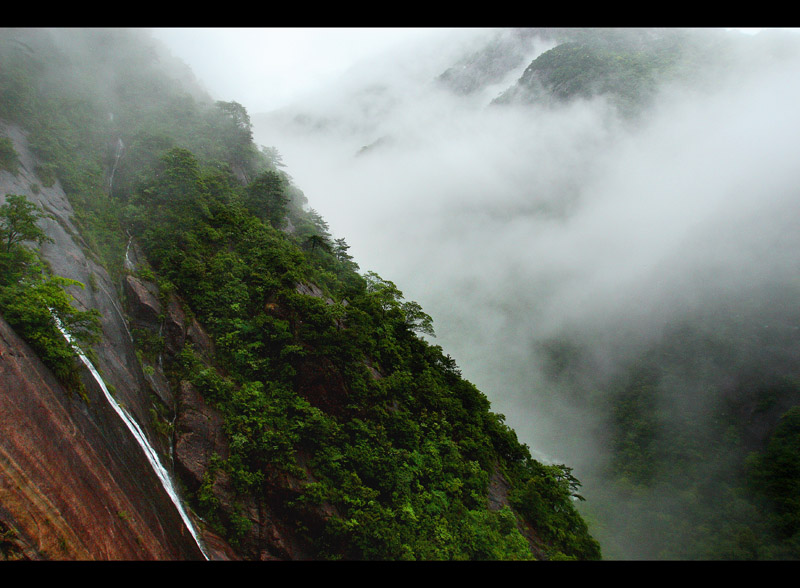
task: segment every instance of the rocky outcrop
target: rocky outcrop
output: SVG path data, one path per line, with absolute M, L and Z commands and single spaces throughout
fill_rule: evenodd
M 496 464 L 489 479 L 488 496 L 488 508 L 493 511 L 501 510 L 504 506 L 509 506 L 508 496 L 509 490 L 509 485 L 507 481 L 500 471 Z
M 157 284 L 133 275 L 127 275 L 124 280 L 125 305 L 133 327 L 148 332 L 162 340 L 164 358 L 172 358 L 183 348 L 186 343 L 190 343 L 197 354 L 206 364 L 211 365 L 214 355 L 214 346 L 212 340 L 195 318 L 188 319 L 183 309 L 183 303 L 175 294 L 170 294 L 163 305 Z
M 211 462 L 215 455 L 226 460 L 229 454 L 227 443 L 222 429 L 223 419 L 221 414 L 206 404 L 197 389 L 189 382 L 180 382 L 177 404 L 177 415 L 175 423 L 175 462 L 182 479 L 191 491 L 197 491 L 202 484 L 204 474 L 211 469 Z
M 24 559 L 128 560 L 151 559 L 165 560 L 198 559 L 202 556 L 135 441 L 105 400 L 91 376 L 85 379 L 89 403 L 69 395 L 28 346 L 0 318 L 0 528 L 5 528 L 4 536 L 13 539 L 16 554 Z
M 315 407 L 329 414 L 336 416 L 341 416 L 347 403 L 349 392 L 340 371 L 335 367 L 331 361 L 325 358 L 312 357 L 303 359 L 298 365 L 296 380 L 297 393 Z
M 158 326 L 160 322 L 160 316 L 162 311 L 161 304 L 158 298 L 158 289 L 156 285 L 149 282 L 145 282 L 132 275 L 127 275 L 124 279 L 124 291 L 129 302 L 128 307 L 131 326 L 150 330 L 154 326 Z
M 199 390 L 189 381 L 180 381 L 169 393 L 173 400 L 167 404 L 175 416 L 173 431 L 173 455 L 175 472 L 190 493 L 203 492 L 214 503 L 213 516 L 222 527 L 230 529 L 236 526 L 244 529 L 234 551 L 222 536 L 209 529 L 201 530 L 207 551 L 220 559 L 275 560 L 310 559 L 312 554 L 308 541 L 297 534 L 294 520 L 286 520 L 285 503 L 298 496 L 306 479 L 300 479 L 278 471 L 265 472 L 273 487 L 267 498 L 257 498 L 237 492 L 225 467 L 218 467 L 230 454 L 222 413 L 205 402 Z M 166 380 L 161 366 L 169 366 L 184 345 L 190 344 L 202 361 L 213 367 L 214 347 L 210 337 L 196 320 L 188 318 L 182 301 L 172 293 L 163 300 L 155 283 L 133 275 L 126 275 L 124 282 L 125 307 L 137 335 L 160 336 L 164 355 L 152 367 L 152 378 Z M 319 512 L 309 512 L 307 526 L 320 525 L 326 515 Z M 315 382 L 312 377 L 306 389 L 324 386 L 324 381 Z M 144 262 L 144 257 L 138 254 L 139 268 Z
M 314 284 L 304 283 L 298 283 L 295 287 L 295 291 L 300 294 L 322 299 L 329 305 L 334 304 L 334 302 L 331 298 L 326 296 L 320 288 Z

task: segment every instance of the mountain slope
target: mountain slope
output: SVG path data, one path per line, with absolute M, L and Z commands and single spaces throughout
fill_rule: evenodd
M 19 412 L 21 420 L 3 420 L 4 450 L 19 463 L 54 455 L 48 447 L 60 437 L 37 438 L 45 447 L 21 449 L 22 431 L 64 426 L 75 433 L 64 451 L 77 453 L 95 425 L 102 431 L 95 449 L 130 444 L 75 359 L 50 353 L 60 344 L 52 321 L 27 318 L 45 316 L 40 300 L 12 301 L 6 293 L 32 288 L 53 274 L 79 281 L 66 287 L 80 310 L 98 312 L 99 341 L 84 344 L 117 399 L 130 410 L 177 479 L 210 558 L 276 559 L 512 559 L 599 558 L 599 548 L 572 504 L 579 485 L 568 467 L 537 463 L 480 392 L 462 377 L 452 358 L 420 336 L 433 333 L 431 318 L 392 283 L 371 272 L 360 274 L 344 239 L 333 240 L 326 224 L 278 165 L 276 152 L 255 148 L 248 114 L 239 104 L 208 101 L 144 35 L 129 31 L 14 30 L 2 31 L 0 93 L 7 152 L 21 164 L 0 170 L 7 205 L 20 194 L 49 216 L 38 221 L 49 239 L 36 248 L 38 259 L 10 241 L 3 278 L 4 316 L 13 317 L 15 330 L 26 333 L 75 395 L 57 399 L 88 415 L 73 428 L 47 414 Z M 118 519 L 135 530 L 127 535 L 143 549 L 105 551 L 83 536 L 89 532 L 58 505 L 84 503 L 81 486 L 56 485 L 54 506 L 43 515 L 74 548 L 54 549 L 59 540 L 46 533 L 34 534 L 23 503 L 6 493 L 0 511 L 6 557 L 51 558 L 195 558 L 201 554 L 134 445 L 110 461 L 122 493 L 111 488 L 97 498 L 116 507 Z M 130 481 L 165 522 L 157 522 L 127 494 Z M 7 379 L 0 391 L 10 404 L 28 384 Z M 9 332 L 9 354 L 22 348 Z M 26 473 L 5 465 L 16 480 Z

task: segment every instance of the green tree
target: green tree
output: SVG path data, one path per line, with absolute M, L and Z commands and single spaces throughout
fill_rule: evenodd
M 234 101 L 229 102 L 217 101 L 216 106 L 226 115 L 231 119 L 236 127 L 248 141 L 252 140 L 252 126 L 249 115 L 244 107 L 240 104 Z
M 35 350 L 37 354 L 70 391 L 82 391 L 83 386 L 80 380 L 75 352 L 58 328 L 57 322 L 77 343 L 90 344 L 98 342 L 100 333 L 99 312 L 95 309 L 80 312 L 72 304 L 74 299 L 65 289 L 71 286 L 84 287 L 80 282 L 56 276 L 45 277 L 39 272 L 32 272 L 26 279 L 0 289 L 0 312 L 17 333 Z
M 49 240 L 43 230 L 36 225 L 37 221 L 43 216 L 36 205 L 28 201 L 24 195 L 6 194 L 6 203 L 0 206 L 0 240 L 3 244 L 5 253 L 10 254 L 13 247 L 25 241 L 34 241 L 40 244 Z
M 19 166 L 18 155 L 11 140 L 7 137 L 0 137 L 0 170 L 6 170 L 16 175 Z
M 413 332 L 426 334 L 435 338 L 435 332 L 433 328 L 433 322 L 432 317 L 424 312 L 420 304 L 414 301 L 409 301 L 402 304 L 401 308 L 405 317 L 406 326 Z
M 323 250 L 327 252 L 331 252 L 331 246 L 327 240 L 323 237 L 319 235 L 311 235 L 304 242 L 306 246 L 310 247 L 311 251 L 318 249 Z
M 6 203 L 0 207 L 0 287 L 13 284 L 29 273 L 38 271 L 35 254 L 23 246 L 23 242 L 32 241 L 39 243 L 46 241 L 51 241 L 36 224 L 41 215 L 39 208 L 26 200 L 25 196 L 8 194 Z
M 0 312 L 8 322 L 34 349 L 44 362 L 70 390 L 83 390 L 77 370 L 75 353 L 58 328 L 58 323 L 77 341 L 83 343 L 95 343 L 99 338 L 99 314 L 97 310 L 79 311 L 72 305 L 73 297 L 66 291 L 67 287 L 83 287 L 82 283 L 55 276 L 46 276 L 35 255 L 24 247 L 23 243 L 27 241 L 42 242 L 50 240 L 35 223 L 42 216 L 38 207 L 27 201 L 26 196 L 7 194 L 5 203 L 0 208 L 0 304 Z
M 336 258 L 342 263 L 350 262 L 354 257 L 350 255 L 347 252 L 350 247 L 346 242 L 344 238 L 340 238 L 334 240 L 333 252 Z
M 782 540 L 800 537 L 800 471 L 800 407 L 796 406 L 785 413 L 781 418 L 763 453 L 749 458 L 750 469 L 749 480 L 754 493 L 764 498 L 774 514 L 772 518 L 778 537 Z M 798 556 L 796 551 L 792 557 Z
M 252 214 L 276 228 L 281 228 L 285 223 L 287 212 L 287 206 L 289 199 L 287 193 L 287 182 L 282 174 L 274 171 L 266 171 L 257 176 L 247 187 L 245 193 L 245 205 Z
M 275 168 L 280 167 L 286 167 L 282 160 L 282 156 L 275 146 L 271 146 L 269 147 L 265 146 L 261 146 L 261 153 L 265 158 L 268 164 Z
M 252 141 L 252 125 L 246 109 L 240 104 L 234 101 L 228 102 L 219 101 L 215 103 L 218 112 L 222 114 L 221 120 L 214 122 L 218 132 L 214 139 L 225 148 L 220 154 L 232 165 L 238 169 L 248 180 L 253 170 L 253 164 L 258 153 Z
M 538 534 L 554 546 L 552 557 L 574 556 L 583 559 L 600 559 L 600 546 L 589 534 L 586 523 L 579 514 L 573 504 L 573 499 L 584 500 L 577 492 L 580 484 L 571 474 L 571 469 L 563 465 L 547 465 L 531 460 L 527 466 L 531 476 L 526 483 L 513 489 L 508 497 L 511 505 L 535 526 Z

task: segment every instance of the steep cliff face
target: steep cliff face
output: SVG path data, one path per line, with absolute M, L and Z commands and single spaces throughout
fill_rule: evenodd
M 20 557 L 27 559 L 198 559 L 202 556 L 154 474 L 137 444 L 108 407 L 98 386 L 87 372 L 88 401 L 69 395 L 25 343 L 18 338 L 5 321 L 0 320 L 0 496 L 0 521 L 17 542 Z
M 28 147 L 25 130 L 13 125 L 0 122 L 0 131 L 12 139 L 20 161 L 19 174 L 0 172 L 0 199 L 4 200 L 6 194 L 25 194 L 30 201 L 41 207 L 48 217 L 43 220 L 42 228 L 53 241 L 42 245 L 41 254 L 54 274 L 81 282 L 85 288 L 71 287 L 70 292 L 81 310 L 96 308 L 101 314 L 102 338 L 96 349 L 98 363 L 96 367 L 114 389 L 118 399 L 133 413 L 151 439 L 156 439 L 149 424 L 149 399 L 141 393 L 145 384 L 141 370 L 138 365 L 129 329 L 124 319 L 116 288 L 109 275 L 83 240 L 73 221 L 74 211 L 58 181 L 48 188 L 36 172 L 37 162 Z
M 3 496 L 0 500 L 0 521 L 23 545 L 25 558 L 116 559 L 181 559 L 203 557 L 136 442 L 107 403 L 95 381 L 87 371 L 84 378 L 88 393 L 88 402 L 70 397 L 47 369 L 3 321 L 0 391 L 0 418 Z M 73 211 L 59 184 L 46 188 L 33 171 L 37 163 L 28 149 L 24 132 L 16 126 L 3 125 L 3 132 L 12 139 L 21 163 L 18 175 L 0 171 L 0 194 L 25 193 L 49 215 L 42 227 L 53 241 L 42 246 L 42 254 L 54 273 L 92 285 L 70 291 L 81 309 L 97 308 L 101 314 L 102 339 L 95 348 L 96 366 L 111 391 L 134 417 L 154 446 L 162 448 L 162 462 L 166 463 L 165 441 L 153 429 L 151 389 L 140 368 L 114 283 L 82 242 L 71 218 Z
M 313 550 L 307 539 L 297 533 L 297 521 L 286 517 L 285 502 L 299 496 L 302 486 L 314 479 L 307 469 L 302 476 L 294 476 L 275 470 L 268 473 L 273 483 L 266 498 L 236 492 L 229 475 L 224 470 L 214 466 L 215 460 L 227 460 L 230 455 L 229 443 L 225 431 L 224 415 L 205 401 L 193 383 L 183 380 L 171 386 L 165 373 L 177 359 L 178 353 L 188 344 L 201 359 L 206 367 L 213 367 L 214 348 L 203 327 L 194 319 L 187 319 L 183 302 L 174 294 L 163 297 L 156 283 L 128 274 L 124 281 L 124 298 L 131 325 L 137 332 L 163 336 L 163 351 L 147 370 L 149 381 L 160 383 L 156 387 L 174 415 L 173 428 L 175 472 L 190 493 L 197 493 L 204 487 L 205 500 L 214 502 L 216 515 L 224 527 L 230 527 L 235 518 L 246 529 L 237 540 L 235 549 L 210 531 L 206 531 L 204 540 L 219 558 L 257 560 L 299 560 L 312 558 Z M 301 393 L 334 411 L 338 398 L 341 403 L 343 393 L 336 380 L 323 377 L 324 365 L 318 368 L 310 364 L 301 368 Z M 329 512 L 323 507 L 309 511 L 303 523 L 311 528 L 322 525 Z M 143 260 L 134 242 L 129 257 L 130 268 L 135 271 Z

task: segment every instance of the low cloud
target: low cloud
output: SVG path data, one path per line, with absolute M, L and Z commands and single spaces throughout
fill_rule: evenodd
M 596 458 L 596 439 L 587 434 L 599 419 L 559 400 L 570 395 L 549 377 L 541 348 L 554 339 L 575 341 L 588 350 L 590 368 L 581 383 L 599 382 L 680 320 L 700 314 L 759 315 L 770 302 L 764 294 L 780 287 L 800 294 L 800 168 L 796 165 L 800 146 L 800 62 L 795 45 L 760 55 L 752 43 L 744 53 L 733 53 L 724 70 L 710 72 L 705 84 L 663 86 L 652 108 L 639 121 L 622 120 L 602 97 L 555 107 L 490 106 L 488 95 L 456 96 L 434 82 L 432 75 L 402 78 L 386 63 L 370 92 L 329 105 L 255 118 L 257 142 L 277 146 L 295 181 L 338 236 L 345 236 L 359 265 L 393 281 L 432 316 L 440 343 L 537 456 L 574 465 L 579 478 Z M 531 59 L 549 46 L 544 42 L 532 49 Z M 773 315 L 785 318 L 786 300 Z M 509 73 L 509 85 L 522 70 Z

